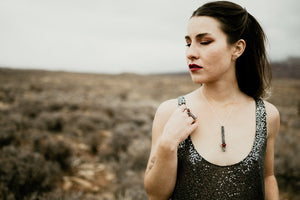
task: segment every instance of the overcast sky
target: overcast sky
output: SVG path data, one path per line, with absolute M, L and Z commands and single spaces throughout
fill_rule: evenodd
M 112 73 L 132 72 L 139 73 L 179 72 L 187 70 L 185 62 L 185 39 L 187 22 L 193 11 L 207 1 L 184 0 L 47 0 L 0 0 L 0 66 L 5 67 L 56 70 L 83 72 Z M 300 0 L 232 0 L 244 7 L 260 22 L 268 37 L 269 43 L 267 48 L 269 56 L 272 60 L 281 60 L 291 56 L 300 56 Z

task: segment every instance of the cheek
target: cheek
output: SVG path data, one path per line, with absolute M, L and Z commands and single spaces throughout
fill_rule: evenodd
M 228 48 L 213 48 L 206 52 L 206 53 L 205 57 L 204 57 L 207 62 L 208 65 L 210 66 L 214 66 L 218 68 L 219 67 L 223 66 L 230 65 L 231 58 L 230 51 Z

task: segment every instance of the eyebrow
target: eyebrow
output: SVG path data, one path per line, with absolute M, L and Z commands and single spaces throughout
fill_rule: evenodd
M 208 35 L 210 35 L 210 33 L 201 33 L 196 35 L 196 39 L 200 39 L 205 36 Z M 190 36 L 185 36 L 185 39 L 190 40 L 191 40 Z

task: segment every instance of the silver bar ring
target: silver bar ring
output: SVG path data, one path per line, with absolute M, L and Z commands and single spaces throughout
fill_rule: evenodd
M 186 110 L 189 117 L 191 117 L 195 120 L 198 118 L 193 114 L 191 113 L 189 108 L 185 108 L 184 111 Z

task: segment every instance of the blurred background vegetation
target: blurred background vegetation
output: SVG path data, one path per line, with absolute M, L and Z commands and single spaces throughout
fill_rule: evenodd
M 14 200 L 21 199 L 27 200 L 42 199 L 84 199 L 113 200 L 122 199 L 131 200 L 147 199 L 143 186 L 143 177 L 150 149 L 152 121 L 157 107 L 163 101 L 189 92 L 198 87 L 192 83 L 188 74 L 169 74 L 147 75 L 126 74 L 114 75 L 92 74 L 6 69 L 0 67 L 0 199 Z M 281 200 L 300 199 L 300 160 L 298 155 L 300 148 L 300 61 L 296 58 L 291 58 L 281 63 L 273 63 L 274 69 L 274 77 L 272 95 L 268 100 L 279 109 L 281 116 L 281 129 L 276 143 L 275 162 L 275 170 L 281 193 Z

